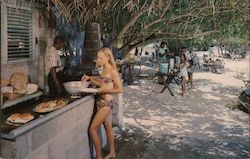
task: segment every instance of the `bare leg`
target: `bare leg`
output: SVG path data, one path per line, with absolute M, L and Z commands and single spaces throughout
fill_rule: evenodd
M 191 88 L 193 89 L 194 88 L 193 81 L 193 73 L 191 73 L 190 78 Z
M 185 96 L 186 92 L 186 78 L 185 77 L 181 77 L 182 79 L 182 96 Z
M 104 123 L 104 122 L 107 118 L 108 117 L 111 110 L 104 107 L 103 107 L 99 109 L 96 114 L 94 118 L 91 123 L 90 127 L 89 128 L 89 133 L 92 139 L 93 143 L 95 147 L 96 153 L 96 159 L 102 159 L 103 157 L 102 158 L 101 147 L 101 142 L 99 137 L 97 131 L 101 124 Z
M 188 81 L 191 85 L 192 90 L 194 88 L 193 85 L 193 73 L 189 73 L 188 76 Z
M 108 159 L 116 157 L 115 156 L 115 150 L 114 141 L 114 137 L 112 129 L 112 123 L 107 119 L 109 118 L 107 118 L 104 123 L 104 125 L 106 132 L 109 145 L 109 152 L 107 156 L 106 155 L 104 159 Z

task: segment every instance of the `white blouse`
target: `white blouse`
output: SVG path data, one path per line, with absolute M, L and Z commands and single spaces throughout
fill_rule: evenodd
M 56 72 L 60 71 L 62 69 L 58 68 L 62 66 L 61 63 L 60 57 L 58 51 L 59 50 L 54 49 L 56 48 L 52 46 L 46 54 L 45 58 L 46 70 L 46 75 L 48 75 L 50 71 L 50 70 L 52 67 L 56 67 Z

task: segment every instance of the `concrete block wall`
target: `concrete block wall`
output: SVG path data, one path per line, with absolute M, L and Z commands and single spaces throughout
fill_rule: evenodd
M 2 157 L 10 159 L 90 159 L 90 155 L 88 133 L 88 129 L 93 110 L 94 103 L 94 99 L 92 99 L 87 102 L 83 103 L 76 107 L 39 126 L 16 138 L 16 140 L 12 141 L 2 140 L 2 144 L 3 146 L 1 152 Z
M 33 35 L 38 40 L 34 47 L 34 58 L 28 61 L 21 61 L 1 64 L 1 78 L 8 79 L 9 79 L 10 75 L 15 72 L 23 73 L 29 75 L 31 79 L 31 82 L 34 83 L 38 84 L 40 88 L 45 89 L 46 82 L 45 77 L 44 58 L 46 53 L 48 49 L 53 43 L 54 38 L 56 34 L 56 29 L 54 28 L 49 28 L 45 21 L 43 23 L 43 18 L 39 17 L 42 15 L 34 8 L 34 18 L 33 16 L 34 21 L 33 26 L 34 30 Z M 8 54 L 5 52 L 1 52 L 1 56 L 4 54 Z M 14 5 L 15 0 L 12 0 L 9 2 L 13 1 Z

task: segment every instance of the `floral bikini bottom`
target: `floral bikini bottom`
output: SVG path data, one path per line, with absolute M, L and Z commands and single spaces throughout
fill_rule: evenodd
M 115 104 L 115 101 L 114 100 L 108 101 L 105 100 L 101 98 L 97 98 L 96 101 L 96 105 L 98 109 L 104 107 L 106 107 L 112 109 Z

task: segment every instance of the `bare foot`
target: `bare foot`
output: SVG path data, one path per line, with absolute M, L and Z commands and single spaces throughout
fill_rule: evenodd
M 116 157 L 116 153 L 110 153 L 106 156 L 105 157 L 104 159 L 114 159 Z

